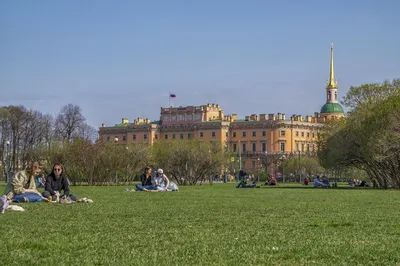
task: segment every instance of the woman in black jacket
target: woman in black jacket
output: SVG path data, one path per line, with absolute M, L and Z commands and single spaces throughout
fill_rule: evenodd
M 70 194 L 70 183 L 66 175 L 63 167 L 59 162 L 53 165 L 51 174 L 46 178 L 45 187 L 45 191 L 41 195 L 46 198 L 52 197 L 52 201 L 60 202 L 60 199 L 68 197 L 73 201 L 77 201 L 77 196 Z M 61 191 L 63 191 L 63 195 L 61 195 Z

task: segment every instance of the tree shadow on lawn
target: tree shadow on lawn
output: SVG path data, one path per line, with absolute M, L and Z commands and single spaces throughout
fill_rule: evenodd
M 263 186 L 263 185 L 259 187 L 261 188 L 276 189 L 309 189 L 328 190 L 365 190 L 374 189 L 371 187 L 353 187 L 347 186 L 349 187 L 343 186 L 339 186 L 335 188 L 326 188 L 309 186 L 299 185 L 300 186 L 290 185 L 286 185 L 268 186 Z

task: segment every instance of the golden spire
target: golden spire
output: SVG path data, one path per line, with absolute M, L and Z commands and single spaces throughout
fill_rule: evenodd
M 334 76 L 334 67 L 333 50 L 333 43 L 331 43 L 331 50 L 330 67 L 330 77 L 327 86 L 327 88 L 337 88 L 337 81 L 335 81 Z

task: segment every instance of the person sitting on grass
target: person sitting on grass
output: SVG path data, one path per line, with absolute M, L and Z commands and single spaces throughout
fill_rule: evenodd
M 329 180 L 326 176 L 323 176 L 322 182 L 325 186 L 326 187 L 331 187 Z
M 36 184 L 35 177 L 41 172 L 42 168 L 41 163 L 34 161 L 24 170 L 17 172 L 14 177 L 9 180 L 5 190 L 5 194 L 8 202 L 39 202 L 43 200 L 43 198 L 36 188 Z
M 151 174 L 152 170 L 150 167 L 146 167 L 144 171 L 144 174 L 142 174 L 141 179 L 141 186 L 140 184 L 136 184 L 136 189 L 139 191 L 156 191 L 156 187 L 152 182 L 152 178 Z
M 43 173 L 42 175 L 40 175 L 37 179 L 37 187 L 39 188 L 43 188 L 45 183 L 45 177 Z
M 320 177 L 318 176 L 316 176 L 315 180 L 314 178 L 314 182 L 313 186 L 316 187 L 327 187 L 325 183 L 324 185 L 324 183 L 320 181 Z
M 137 184 L 136 187 L 138 191 L 155 192 L 174 191 L 179 191 L 178 187 L 174 182 L 170 182 L 166 175 L 164 173 L 163 169 L 158 169 L 156 173 L 155 180 L 155 185 L 147 186 L 141 186 Z
M 164 173 L 163 169 L 158 169 L 156 175 L 156 179 L 155 184 L 156 186 L 156 190 L 161 191 L 169 191 L 169 188 L 170 182 L 166 175 Z
M 358 187 L 369 187 L 369 185 L 365 180 L 361 180 L 358 182 L 359 183 L 355 185 Z
M 77 196 L 70 194 L 70 183 L 65 173 L 64 167 L 59 162 L 53 165 L 51 174 L 46 178 L 45 186 L 45 190 L 42 194 L 42 196 L 56 202 L 60 202 L 62 198 L 63 199 L 69 198 L 73 201 L 77 201 Z M 61 195 L 60 191 L 63 191 L 64 195 Z
M 267 186 L 267 185 L 271 186 L 275 186 L 277 185 L 277 181 L 275 177 L 273 175 L 268 181 L 267 183 L 266 181 L 264 185 Z

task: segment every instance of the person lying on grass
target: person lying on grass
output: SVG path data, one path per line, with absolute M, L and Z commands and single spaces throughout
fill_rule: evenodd
M 7 185 L 4 193 L 7 197 L 7 201 L 12 202 L 10 201 L 19 202 L 39 202 L 43 200 L 48 200 L 41 195 L 38 191 L 36 187 L 36 182 L 35 177 L 41 172 L 42 168 L 41 164 L 37 161 L 34 161 L 24 170 L 17 172 L 13 178 L 10 178 Z
M 42 194 L 43 197 L 51 199 L 53 201 L 60 202 L 60 200 L 69 197 L 73 201 L 77 201 L 77 196 L 70 194 L 70 183 L 65 173 L 64 168 L 59 162 L 53 165 L 51 174 L 46 178 L 45 186 L 45 190 Z M 63 195 L 60 194 L 61 191 L 63 191 Z
M 251 184 L 247 184 L 247 182 L 242 180 L 241 180 L 237 186 L 235 187 L 238 188 L 258 188 L 260 187 L 256 185 L 256 181 L 255 181 Z

